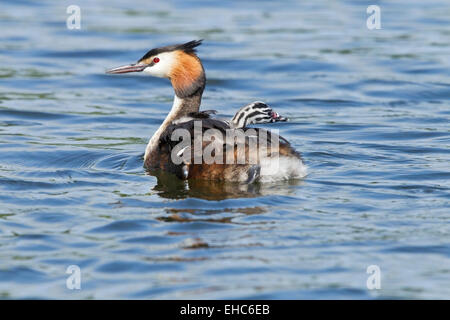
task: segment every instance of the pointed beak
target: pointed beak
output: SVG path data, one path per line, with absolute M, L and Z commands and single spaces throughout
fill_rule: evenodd
M 288 119 L 288 118 L 282 116 L 277 113 L 278 112 L 273 111 L 271 114 L 272 122 L 285 121 L 289 120 Z
M 134 72 L 141 72 L 149 65 L 143 64 L 132 64 L 130 65 L 126 65 L 111 69 L 106 71 L 106 73 L 111 74 L 118 74 Z

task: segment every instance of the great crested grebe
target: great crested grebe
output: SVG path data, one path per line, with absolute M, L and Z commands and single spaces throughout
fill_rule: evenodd
M 287 140 L 266 130 L 257 128 L 251 129 L 245 128 L 249 121 L 256 113 L 247 113 L 252 109 L 263 109 L 268 106 L 263 103 L 257 102 L 241 108 L 238 118 L 233 117 L 231 122 L 210 118 L 208 112 L 199 112 L 200 104 L 206 81 L 204 68 L 196 52 L 195 48 L 200 45 L 202 40 L 167 46 L 153 49 L 149 51 L 136 63 L 115 68 L 106 72 L 112 74 L 117 74 L 133 72 L 142 72 L 157 77 L 169 78 L 175 92 L 174 102 L 171 110 L 159 128 L 151 138 L 146 148 L 144 158 L 144 166 L 148 169 L 159 169 L 176 174 L 179 178 L 244 182 L 249 183 L 256 181 L 278 180 L 290 178 L 300 178 L 306 176 L 306 167 L 303 163 L 300 154 L 293 149 Z M 204 134 L 207 130 L 212 129 L 227 135 L 237 133 L 238 130 L 253 130 L 251 135 L 244 137 L 245 151 L 244 161 L 237 161 L 239 152 L 237 144 L 233 140 L 231 149 L 229 141 L 219 140 L 214 142 L 220 145 L 223 152 L 220 156 L 227 161 L 217 161 L 212 163 L 205 161 L 198 162 L 195 153 L 188 159 L 184 159 L 181 163 L 174 161 L 172 152 L 179 142 L 171 139 L 178 128 L 190 133 L 190 144 L 194 150 L 197 145 L 196 138 L 199 133 L 196 126 L 200 123 L 200 134 Z M 275 139 L 277 148 L 264 149 L 264 152 L 257 152 L 261 148 L 258 144 L 257 150 L 251 148 L 251 137 L 264 140 L 270 147 Z M 210 147 L 208 143 L 200 141 L 201 152 Z M 277 117 L 276 113 L 272 115 Z

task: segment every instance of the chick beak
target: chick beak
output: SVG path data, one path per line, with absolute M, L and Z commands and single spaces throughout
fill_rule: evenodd
M 106 71 L 106 73 L 111 74 L 118 74 L 134 72 L 141 72 L 149 65 L 143 64 L 132 64 L 130 65 L 126 65 L 111 69 Z
M 288 118 L 282 116 L 277 113 L 277 112 L 274 111 L 272 112 L 271 113 L 272 122 L 285 121 L 289 120 L 288 119 Z

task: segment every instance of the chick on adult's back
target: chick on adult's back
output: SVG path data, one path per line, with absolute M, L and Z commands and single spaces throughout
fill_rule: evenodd
M 237 181 L 249 183 L 258 180 L 275 180 L 305 176 L 306 169 L 300 156 L 285 139 L 266 130 L 255 128 L 236 128 L 232 123 L 207 117 L 199 111 L 202 96 L 206 81 L 204 69 L 200 59 L 196 54 L 195 48 L 200 45 L 202 41 L 193 41 L 182 44 L 162 47 L 153 49 L 146 53 L 137 63 L 112 69 L 107 72 L 114 74 L 133 72 L 143 72 L 156 77 L 162 77 L 170 79 L 175 95 L 173 105 L 171 110 L 159 128 L 151 138 L 147 146 L 144 157 L 144 166 L 149 169 L 160 169 L 174 173 L 180 178 L 185 179 L 195 178 L 199 179 Z M 179 142 L 171 139 L 178 128 L 188 133 L 191 138 L 189 149 L 196 149 L 195 138 L 200 134 L 204 136 L 210 128 L 224 137 L 235 134 L 239 135 L 237 130 L 243 130 L 244 136 L 245 156 L 239 155 L 239 147 L 235 140 L 231 141 L 226 139 L 214 141 L 216 147 L 214 156 L 215 162 L 203 161 L 199 164 L 195 156 L 209 149 L 211 141 L 201 141 L 200 150 L 194 150 L 190 157 L 186 157 L 179 163 L 173 159 L 173 151 Z M 262 151 L 261 142 L 270 146 Z M 186 150 L 177 152 L 177 156 L 183 155 Z M 256 139 L 259 143 L 255 148 L 253 143 Z M 219 156 L 218 151 L 223 150 Z M 200 131 L 196 130 L 199 125 Z

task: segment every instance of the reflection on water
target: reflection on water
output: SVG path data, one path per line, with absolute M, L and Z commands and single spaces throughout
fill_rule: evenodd
M 251 184 L 237 183 L 232 183 L 224 181 L 206 181 L 191 179 L 185 181 L 177 179 L 175 175 L 158 170 L 150 173 L 157 178 L 157 184 L 151 189 L 157 191 L 159 196 L 170 199 L 182 199 L 191 197 L 209 200 L 220 200 L 238 198 L 251 198 L 272 195 L 294 195 L 297 189 L 303 182 L 301 179 L 294 179 L 270 183 L 255 183 Z
M 296 299 L 446 298 L 450 297 L 449 240 L 450 159 L 449 62 L 450 8 L 446 0 L 381 2 L 381 30 L 366 29 L 366 3 L 351 0 L 297 1 L 214 2 L 196 1 L 76 1 L 82 12 L 81 30 L 66 30 L 66 3 L 48 0 L 34 1 L 3 1 L 0 16 L 0 220 L 0 298 L 126 299 L 189 299 L 257 298 Z M 167 115 L 174 96 L 169 81 L 140 75 L 108 76 L 103 73 L 109 67 L 135 61 L 152 47 L 205 38 L 199 49 L 208 79 L 201 108 L 219 110 L 219 117 L 230 118 L 243 104 L 262 99 L 291 121 L 271 124 L 302 154 L 310 171 L 306 180 L 247 185 L 178 180 L 166 174 L 145 172 L 142 157 L 147 141 Z M 75 264 L 82 269 L 82 291 L 66 289 L 67 266 Z M 382 273 L 381 290 L 369 291 L 366 287 L 368 265 L 378 265 Z

